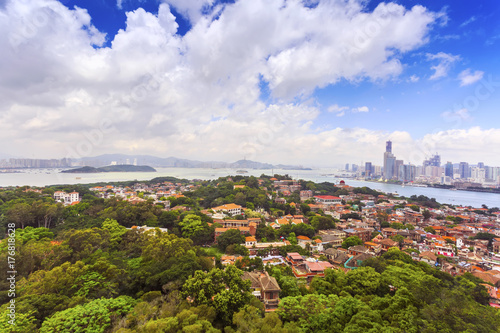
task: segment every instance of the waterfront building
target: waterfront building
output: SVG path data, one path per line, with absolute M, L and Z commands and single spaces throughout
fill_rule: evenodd
M 460 162 L 459 167 L 459 174 L 461 179 L 468 179 L 470 176 L 470 168 L 468 163 L 466 162 Z
M 370 162 L 366 162 L 365 165 L 365 177 L 371 177 L 372 173 L 372 163 Z
M 452 163 L 453 162 L 447 162 L 445 166 L 445 176 L 452 178 L 453 178 L 454 171 L 454 167 Z

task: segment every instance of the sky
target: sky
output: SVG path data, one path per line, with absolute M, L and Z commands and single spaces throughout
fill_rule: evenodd
M 419 165 L 432 154 L 439 153 L 443 161 L 478 163 L 500 167 L 500 1 L 488 0 L 472 3 L 466 0 L 378 1 L 346 0 L 60 0 L 0 0 L 0 157 L 51 158 L 79 158 L 107 153 L 148 154 L 157 156 L 232 162 L 243 158 L 264 162 L 326 167 L 348 163 L 381 165 L 386 141 L 392 140 L 394 154 L 405 162 Z

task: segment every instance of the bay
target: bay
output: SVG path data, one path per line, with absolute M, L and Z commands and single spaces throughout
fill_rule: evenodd
M 57 170 L 51 169 L 31 169 L 18 173 L 0 173 L 0 186 L 43 186 L 63 184 L 85 184 L 101 182 L 132 181 L 130 180 L 144 181 L 157 177 L 170 176 L 179 178 L 208 180 L 231 175 L 238 175 L 237 170 L 224 168 L 217 169 L 197 168 L 156 168 L 157 172 L 128 172 L 88 173 L 81 174 L 73 173 L 61 173 Z M 443 189 L 405 186 L 376 182 L 361 181 L 350 179 L 345 179 L 346 184 L 356 187 L 367 187 L 384 192 L 397 193 L 403 196 L 424 195 L 430 198 L 435 198 L 438 202 L 459 205 L 473 206 L 477 208 L 484 204 L 490 207 L 500 207 L 500 194 L 463 191 L 454 191 Z M 246 173 L 240 173 L 244 176 L 252 175 L 258 177 L 263 174 L 267 175 L 280 174 L 287 174 L 294 179 L 304 179 L 318 183 L 325 182 L 337 183 L 342 179 L 333 177 L 334 171 L 330 169 L 298 170 L 266 169 L 248 169 Z

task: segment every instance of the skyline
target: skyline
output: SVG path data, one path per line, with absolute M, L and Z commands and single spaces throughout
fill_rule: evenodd
M 411 4 L 350 1 L 178 1 L 102 1 L 98 2 L 38 0 L 0 1 L 0 45 L 5 52 L 0 53 L 0 140 L 9 143 L 0 149 L 0 154 L 30 158 L 75 158 L 111 153 L 140 154 L 201 160 L 231 161 L 245 158 L 269 163 L 326 166 L 370 161 L 382 165 L 381 151 L 387 139 L 395 142 L 393 153 L 407 163 L 418 164 L 438 151 L 444 161 L 500 165 L 500 128 L 494 126 L 500 119 L 495 107 L 500 101 L 500 75 L 498 53 L 500 45 L 499 3 L 487 0 L 474 7 L 463 1 L 419 1 Z

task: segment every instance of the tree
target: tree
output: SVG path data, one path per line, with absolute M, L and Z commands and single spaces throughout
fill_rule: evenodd
M 108 231 L 110 235 L 110 243 L 111 247 L 114 247 L 118 245 L 121 240 L 121 238 L 127 231 L 127 229 L 123 226 L 119 225 L 117 221 L 112 219 L 107 219 L 103 222 L 102 227 L 102 229 L 107 230 L 109 230 Z
M 420 212 L 420 207 L 416 205 L 414 205 L 414 204 L 410 206 L 410 210 L 411 209 L 416 212 Z
M 215 308 L 217 312 L 217 316 L 225 323 L 230 324 L 234 313 L 239 311 L 243 307 L 250 302 L 252 296 L 250 292 L 251 280 L 242 280 L 241 276 L 243 272 L 233 265 L 229 265 L 225 270 L 214 268 L 210 272 L 196 271 L 194 276 L 186 281 L 182 287 L 183 295 L 190 298 L 194 305 L 206 304 Z
M 40 329 L 40 333 L 59 332 L 72 332 L 77 333 L 82 332 L 105 332 L 111 326 L 112 322 L 118 319 L 130 311 L 136 303 L 134 299 L 128 296 L 121 296 L 114 299 L 107 299 L 103 298 L 95 300 L 83 305 L 79 305 L 57 313 L 44 321 Z
M 332 218 L 330 217 L 318 216 L 314 216 L 310 221 L 311 226 L 315 228 L 313 229 L 320 230 L 324 230 L 331 229 L 335 227 L 335 224 Z
M 397 234 L 390 237 L 390 239 L 392 239 L 394 241 L 398 243 L 399 247 L 401 247 L 403 243 L 405 238 L 401 235 Z
M 430 211 L 427 209 L 425 209 L 422 213 L 422 214 L 424 218 L 424 220 L 428 220 L 432 215 Z
M 436 233 L 435 229 L 430 226 L 426 227 L 425 226 L 424 231 L 425 231 L 429 233 L 436 234 Z
M 212 239 L 213 232 L 210 228 L 207 222 L 202 220 L 200 216 L 193 214 L 188 214 L 179 223 L 179 227 L 181 227 L 182 237 L 191 239 L 196 244 L 203 244 L 208 242 Z
M 347 249 L 352 246 L 358 245 L 362 245 L 363 243 L 363 241 L 357 236 L 350 236 L 343 240 L 341 247 L 345 249 Z
M 221 251 L 225 251 L 228 246 L 234 244 L 240 244 L 245 243 L 245 238 L 240 232 L 238 229 L 229 229 L 217 237 L 217 244 L 219 248 Z

